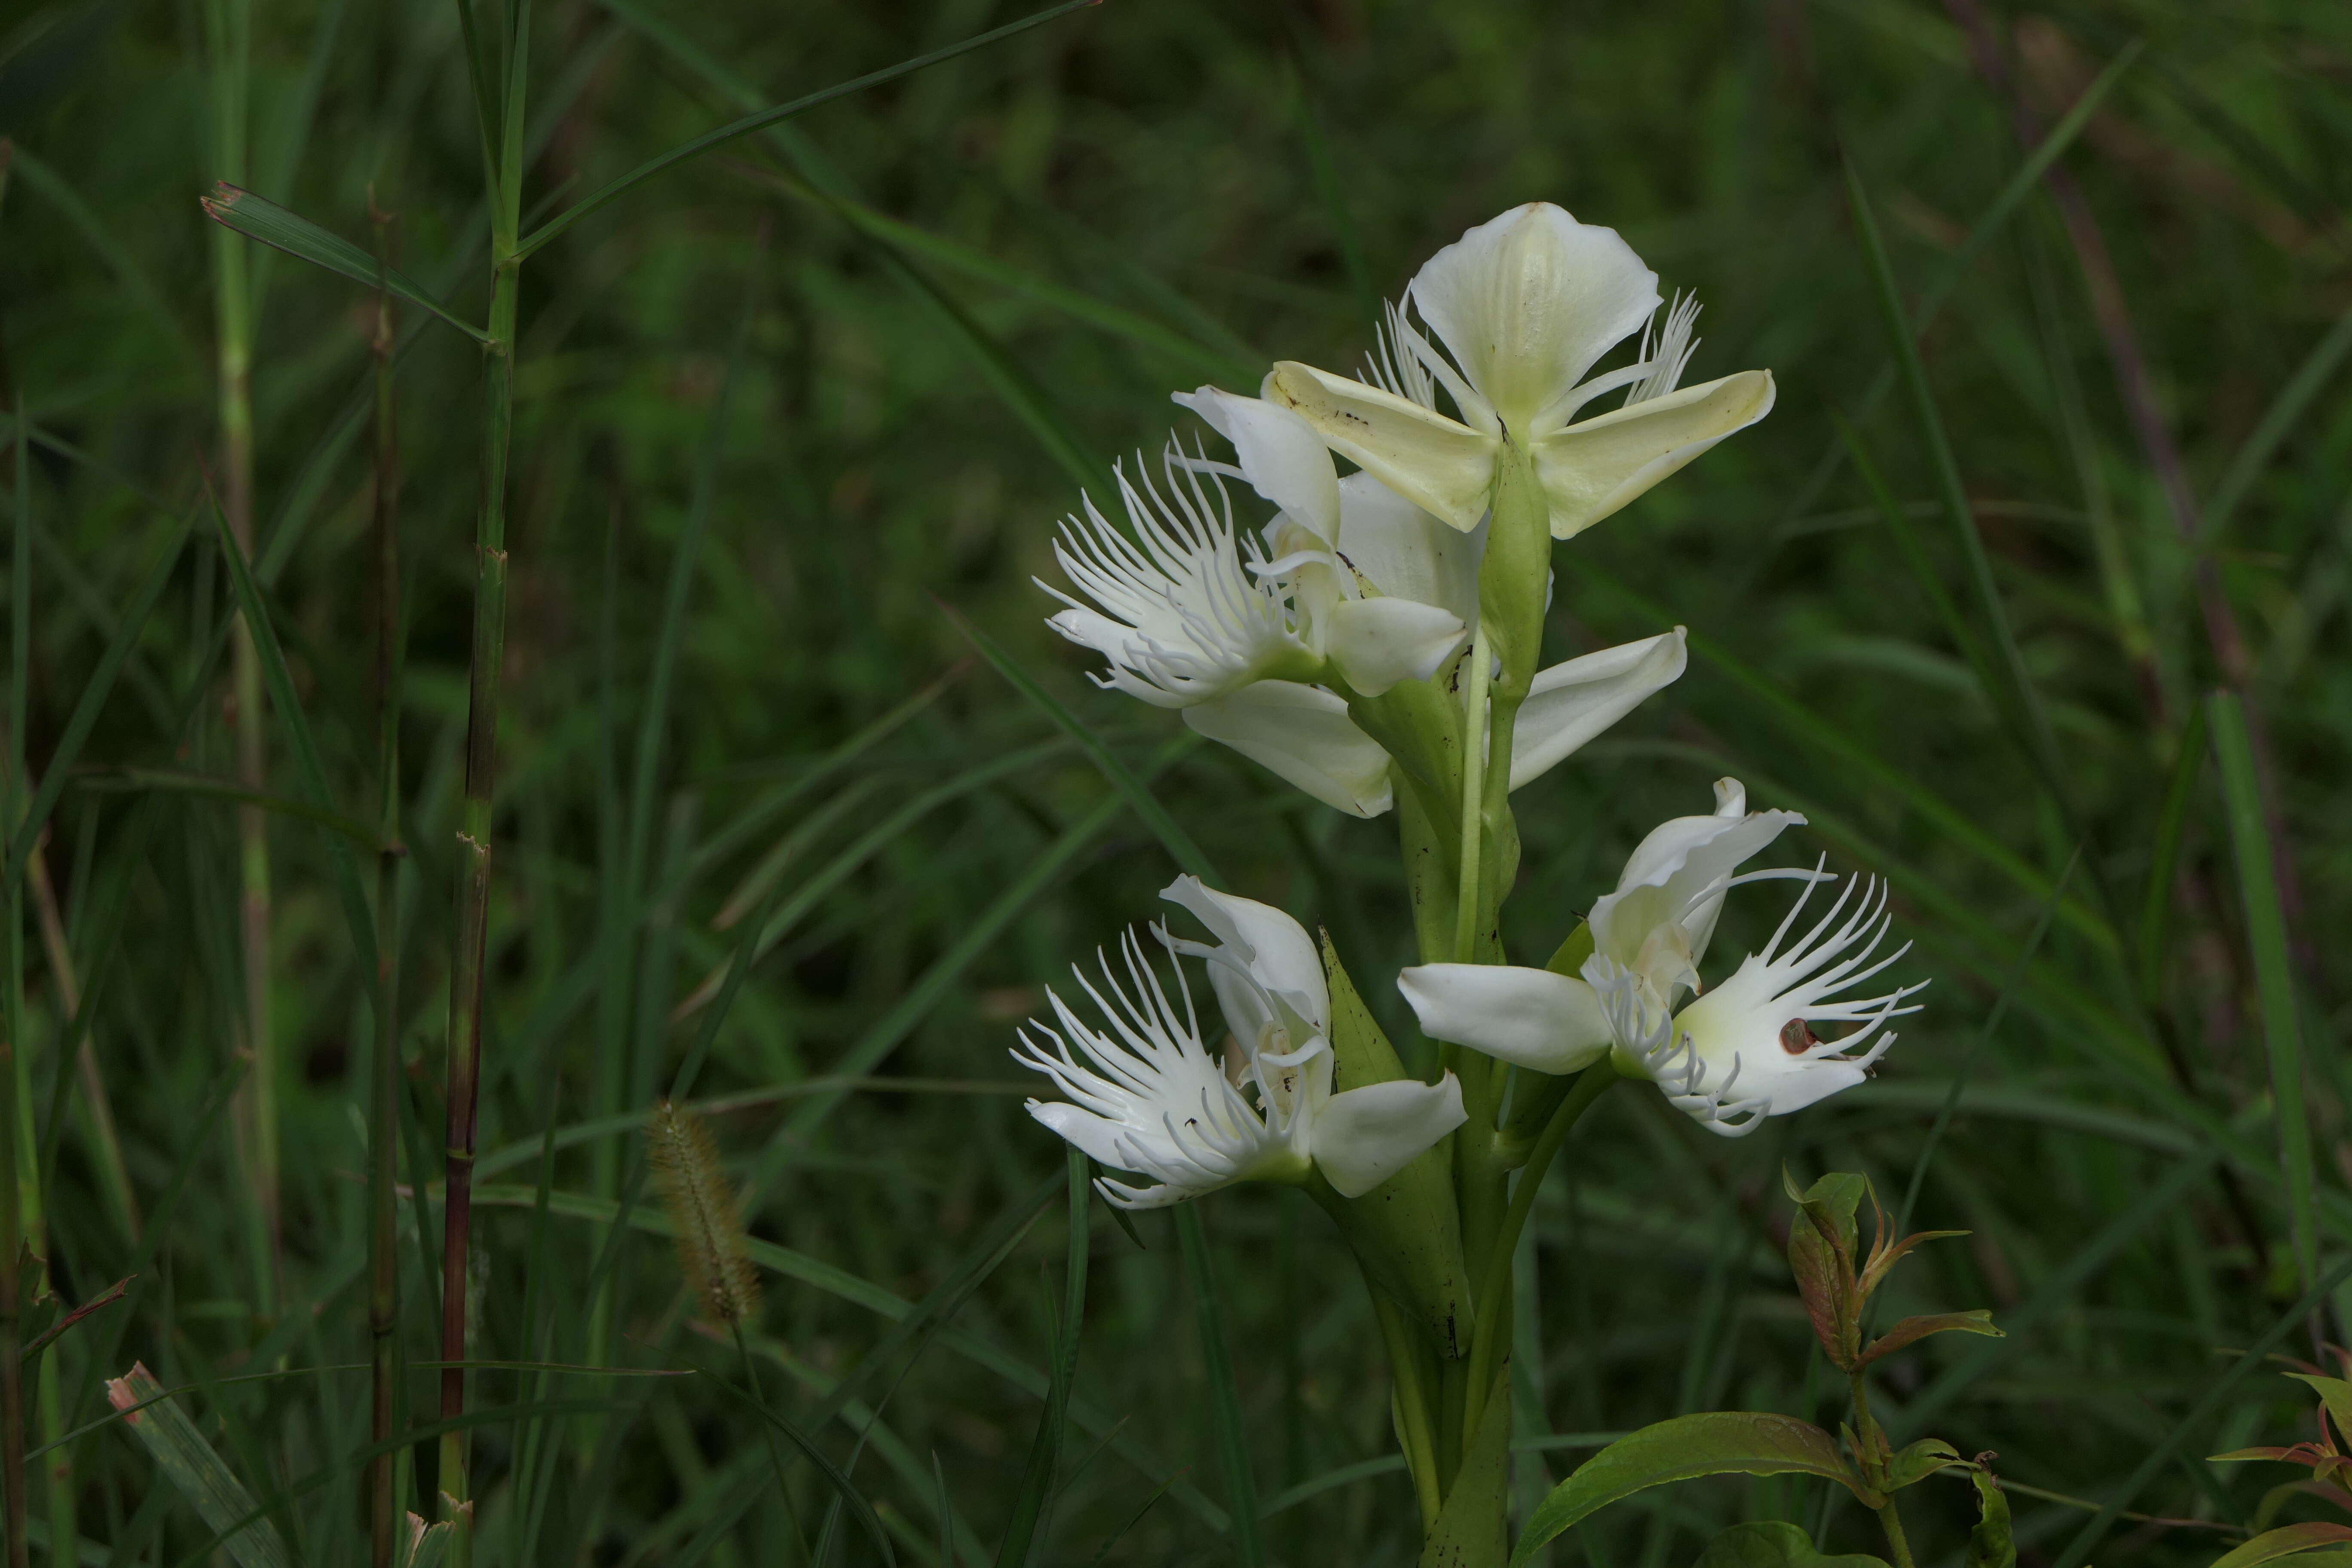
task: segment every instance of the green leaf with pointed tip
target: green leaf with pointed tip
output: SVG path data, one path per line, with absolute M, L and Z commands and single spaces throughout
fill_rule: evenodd
M 214 1531 L 234 1531 L 221 1545 L 242 1568 L 287 1568 L 290 1559 L 276 1526 L 258 1513 L 250 1493 L 201 1435 L 195 1426 L 140 1363 L 121 1377 L 107 1383 L 108 1397 L 131 1430 L 150 1453 L 171 1485 Z
M 1717 1474 L 1810 1474 L 1832 1479 L 1847 1488 L 1865 1506 L 1875 1509 L 1885 1500 L 1857 1475 L 1828 1432 L 1793 1417 L 1770 1413 L 1712 1412 L 1680 1416 L 1634 1432 L 1595 1455 L 1558 1487 L 1537 1507 L 1513 1557 L 1514 1568 L 1528 1560 L 1539 1547 L 1600 1509 L 1653 1486 Z
M 1850 1371 L 1857 1364 L 1862 1295 L 1855 1279 L 1859 1202 L 1869 1191 L 1866 1178 L 1848 1173 L 1830 1173 L 1801 1193 L 1784 1168 L 1784 1186 L 1801 1212 L 1790 1229 L 1787 1260 L 1825 1355 L 1841 1370 Z
M 1916 1316 L 1902 1320 L 1864 1351 L 1855 1364 L 1861 1367 L 1927 1336 L 1945 1331 L 1963 1331 L 1991 1337 L 2005 1337 L 2004 1331 L 1993 1324 L 1990 1310 L 1980 1309 L 1959 1312 Z
M 2010 1510 L 1996 1479 L 1979 1464 L 1971 1477 L 1979 1495 L 1979 1517 L 1971 1532 L 1965 1568 L 2016 1568 L 2017 1555 L 2011 1533 Z
M 1501 1568 L 1507 1553 L 1506 1495 L 1510 1468 L 1510 1406 L 1507 1358 L 1485 1405 L 1477 1430 L 1418 1558 L 1418 1568 Z
M 1550 973 L 1571 977 L 1578 976 L 1584 963 L 1595 952 L 1595 941 L 1588 921 L 1580 923 L 1558 948 L 1545 966 Z
M 2307 1521 L 2264 1531 L 2243 1542 L 2216 1562 L 2211 1568 L 2250 1568 L 2291 1556 L 2295 1559 L 2296 1568 L 2322 1568 L 2322 1564 L 2352 1558 L 2347 1544 L 2352 1544 L 2352 1527 L 2326 1521 Z
M 1338 1225 L 1360 1261 L 1398 1301 L 1412 1308 L 1428 1328 L 1442 1357 L 1464 1355 L 1472 1312 L 1453 1176 L 1450 1141 L 1442 1141 L 1381 1184 L 1355 1199 L 1342 1199 L 1318 1181 L 1311 1190 Z M 1409 1076 L 1348 975 L 1327 932 L 1322 936 L 1322 953 L 1331 1000 L 1334 1091 L 1405 1079 Z
M 200 201 L 207 216 L 233 231 L 373 289 L 380 288 L 422 309 L 482 343 L 490 342 L 489 334 L 450 312 L 421 286 L 358 247 L 291 211 L 240 187 L 223 182 Z
M 1890 1491 L 1902 1489 L 1923 1479 L 1958 1459 L 1958 1452 L 1946 1441 L 1929 1436 L 1914 1442 L 1894 1455 L 1886 1468 L 1886 1489 Z
M 1695 1568 L 1887 1568 L 1882 1560 L 1864 1554 L 1825 1555 L 1818 1551 L 1805 1530 L 1786 1521 L 1764 1521 L 1738 1524 L 1715 1535 L 1696 1563 Z

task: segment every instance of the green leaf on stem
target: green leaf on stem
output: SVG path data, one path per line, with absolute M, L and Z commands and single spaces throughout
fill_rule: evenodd
M 358 247 L 293 212 L 242 188 L 223 182 L 200 201 L 207 216 L 231 230 L 372 289 L 380 288 L 416 306 L 486 345 L 491 341 L 488 334 L 449 311 L 423 287 Z
M 1917 1440 L 1893 1455 L 1885 1469 L 1886 1489 L 1890 1491 L 1902 1489 L 1927 1478 L 1958 1459 L 1958 1452 L 1945 1440 L 1930 1437 Z
M 1979 1519 L 1971 1531 L 1965 1568 L 2016 1568 L 2017 1555 L 2011 1533 L 2010 1510 L 1998 1482 L 1982 1460 L 1991 1458 L 1982 1455 L 1971 1477 L 1979 1495 Z
M 1694 1568 L 1887 1568 L 1882 1560 L 1864 1554 L 1826 1555 L 1817 1551 L 1809 1533 L 1797 1525 L 1779 1521 L 1759 1521 L 1735 1525 L 1713 1537 L 1698 1559 Z
M 2352 1527 L 2326 1521 L 2305 1521 L 2265 1531 L 2240 1544 L 2215 1563 L 2211 1568 L 2251 1568 L 2291 1556 L 2295 1557 L 2297 1568 L 2319 1568 L 2352 1559 L 2352 1552 L 2345 1550 L 2352 1542 Z M 2324 1556 L 2317 1554 L 2321 1549 L 2327 1549 Z
M 1997 1338 L 2006 1337 L 2002 1330 L 1994 1325 L 1988 1310 L 1974 1310 L 1964 1311 L 1917 1316 L 1903 1319 L 1863 1352 L 1855 1363 L 1857 1369 L 1927 1336 L 1940 1332 L 1957 1331 Z
M 1512 1559 L 1514 1568 L 1528 1560 L 1538 1548 L 1601 1508 L 1654 1486 L 1715 1474 L 1806 1474 L 1825 1478 L 1844 1486 L 1866 1507 L 1877 1509 L 1885 1500 L 1864 1482 L 1828 1432 L 1793 1417 L 1770 1413 L 1708 1412 L 1677 1417 L 1634 1432 L 1589 1459 L 1546 1498 L 1530 1520 Z
M 1787 1259 L 1815 1332 L 1828 1359 L 1841 1370 L 1852 1371 L 1858 1352 L 1861 1297 L 1855 1284 L 1853 1261 L 1858 1245 L 1857 1207 L 1868 1185 L 1864 1177 L 1834 1172 L 1801 1192 L 1784 1169 L 1784 1187 L 1800 1207 L 1800 1216 L 1790 1226 Z

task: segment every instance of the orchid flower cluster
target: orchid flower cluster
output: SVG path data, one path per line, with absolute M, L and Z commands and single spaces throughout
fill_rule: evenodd
M 1612 1080 L 1646 1079 L 1706 1131 L 1736 1137 L 1863 1080 L 1887 1048 L 1917 984 L 1869 985 L 1907 950 L 1879 957 L 1891 921 L 1884 885 L 1802 868 L 1741 869 L 1803 817 L 1750 807 L 1737 780 L 1718 781 L 1713 812 L 1667 820 L 1648 835 L 1568 942 L 1540 969 L 1507 963 L 1496 921 L 1520 855 L 1509 799 L 1684 673 L 1685 628 L 1541 667 L 1552 552 L 1771 409 L 1772 376 L 1751 370 L 1685 388 L 1697 303 L 1661 298 L 1657 278 L 1617 233 L 1534 203 L 1472 229 L 1432 258 L 1386 313 L 1355 376 L 1277 362 L 1252 397 L 1207 385 L 1173 395 L 1216 437 L 1171 436 L 1156 466 L 1118 472 L 1121 528 L 1088 500 L 1061 528 L 1054 628 L 1106 661 L 1097 682 L 1163 709 L 1325 805 L 1360 817 L 1396 816 L 1421 962 L 1395 980 L 1442 1063 L 1434 1082 L 1407 1074 L 1333 953 L 1284 911 L 1181 878 L 1162 895 L 1209 932 L 1206 942 L 1156 923 L 1120 943 L 1023 1035 L 1015 1058 L 1050 1079 L 1064 1098 L 1029 1102 L 1033 1115 L 1109 1171 L 1097 1190 L 1123 1208 L 1165 1207 L 1244 1180 L 1303 1185 L 1330 1210 L 1365 1266 L 1396 1371 L 1398 1426 L 1430 1530 L 1478 1443 L 1499 1361 L 1509 1252 L 1525 1216 L 1510 1179 L 1529 1192 L 1572 1121 Z M 1801 884 L 1771 942 L 1711 985 L 1701 968 L 1731 890 L 1768 879 Z M 1215 1014 L 1204 1019 L 1181 961 L 1204 967 Z M 1468 1375 L 1445 1377 L 1431 1362 L 1466 1358 Z M 1627 363 L 1594 367 L 1639 333 Z

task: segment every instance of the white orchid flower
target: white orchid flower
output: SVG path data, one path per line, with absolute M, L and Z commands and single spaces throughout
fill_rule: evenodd
M 1190 706 L 1183 714 L 1189 727 L 1246 755 L 1323 803 L 1362 818 L 1378 817 L 1394 805 L 1387 753 L 1349 717 L 1344 699 L 1319 687 L 1266 679 L 1227 696 Z M 1540 777 L 1683 673 L 1687 660 L 1684 627 L 1668 633 L 1584 655 L 1538 672 L 1515 721 L 1510 788 L 1515 791 Z
M 1621 1073 L 1657 1082 L 1675 1107 L 1727 1137 L 1748 1132 L 1765 1117 L 1796 1110 L 1862 1080 L 1895 1037 L 1883 1026 L 1921 986 L 1908 984 L 1867 999 L 1840 996 L 1903 957 L 1909 944 L 1874 963 L 1870 961 L 1891 923 L 1881 883 L 1850 879 L 1826 915 L 1784 952 L 1780 945 L 1818 883 L 1835 879 L 1817 870 L 1773 869 L 1737 876 L 1736 868 L 1803 817 L 1787 811 L 1747 812 L 1744 787 L 1727 778 L 1717 783 L 1717 813 L 1662 823 L 1635 850 L 1615 890 L 1595 903 L 1588 922 L 1595 947 L 1578 977 L 1508 965 L 1431 964 L 1404 971 L 1398 983 L 1428 1034 L 1541 1072 L 1573 1072 L 1610 1056 Z M 1800 879 L 1808 885 L 1769 943 L 1712 991 L 1702 991 L 1698 971 L 1729 888 L 1763 879 Z M 1820 1039 L 1813 1023 L 1854 1022 L 1863 1026 L 1837 1040 Z
M 1329 445 L 1402 496 L 1463 531 L 1475 527 L 1487 508 L 1498 453 L 1507 438 L 1528 452 L 1548 500 L 1551 536 L 1565 540 L 1610 515 L 1724 438 L 1769 414 L 1775 394 L 1769 372 L 1749 371 L 1676 391 L 1689 356 L 1696 304 L 1681 300 L 1633 363 L 1587 379 L 1587 373 L 1611 349 L 1652 321 L 1662 303 L 1654 274 L 1614 230 L 1580 223 L 1553 204 L 1534 202 L 1472 229 L 1432 258 L 1412 282 L 1407 299 L 1451 354 L 1450 361 L 1392 310 L 1389 359 L 1370 385 L 1294 362 L 1278 363 L 1265 383 L 1265 397 L 1298 412 Z M 1623 405 L 1585 419 L 1577 417 L 1594 398 L 1619 387 L 1631 388 Z M 1450 394 L 1460 418 L 1435 411 L 1434 385 Z
M 1172 954 L 1203 958 L 1232 1039 L 1222 1066 L 1209 1054 L 1180 963 L 1177 999 L 1171 998 L 1133 930 L 1122 938 L 1125 986 L 1102 958 L 1104 990 L 1074 970 L 1109 1027 L 1095 1030 L 1055 994 L 1047 993 L 1058 1028 L 1033 1021 L 1013 1059 L 1051 1078 L 1073 1103 L 1028 1101 L 1032 1116 L 1105 1166 L 1149 1174 L 1158 1184 L 1141 1188 L 1103 1177 L 1096 1184 L 1108 1201 L 1129 1209 L 1163 1207 L 1244 1180 L 1302 1183 L 1317 1168 L 1342 1196 L 1358 1197 L 1388 1179 L 1466 1120 L 1458 1083 L 1449 1073 L 1437 1086 L 1407 1079 L 1334 1091 L 1328 991 L 1315 944 L 1297 922 L 1270 906 L 1212 890 L 1184 876 L 1161 895 L 1195 913 L 1216 940 L 1209 944 L 1174 937 L 1156 925 L 1151 933 Z
M 1091 605 L 1039 580 L 1037 585 L 1068 606 L 1049 620 L 1062 637 L 1103 654 L 1110 669 L 1094 679 L 1159 707 L 1177 709 L 1225 695 L 1267 677 L 1313 676 L 1323 663 L 1301 637 L 1298 621 L 1279 588 L 1251 569 L 1265 561 L 1256 541 L 1238 532 L 1222 481 L 1182 456 L 1172 441 L 1162 458 L 1164 490 L 1115 470 L 1121 499 L 1136 538 L 1129 540 L 1083 497 L 1084 518 L 1066 517 L 1054 552 L 1063 571 Z
M 1476 612 L 1477 548 L 1441 524 L 1365 474 L 1337 479 L 1328 450 L 1311 426 L 1286 407 L 1204 386 L 1175 396 L 1234 446 L 1237 467 L 1196 462 L 1196 468 L 1242 479 L 1282 510 L 1265 530 L 1273 559 L 1253 567 L 1259 576 L 1286 584 L 1306 646 L 1328 659 L 1339 679 L 1360 696 L 1378 696 L 1402 679 L 1428 679 L 1464 647 Z

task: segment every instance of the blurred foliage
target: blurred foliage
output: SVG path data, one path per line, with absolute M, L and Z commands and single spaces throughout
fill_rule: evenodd
M 1387 830 L 1320 809 L 1203 746 L 1168 761 L 1171 718 L 1085 683 L 1085 662 L 1042 626 L 1053 525 L 1118 452 L 1156 451 L 1173 387 L 1248 388 L 1273 357 L 1351 363 L 1430 250 L 1530 198 L 1622 228 L 1669 287 L 1705 301 L 1694 379 L 1769 366 L 1774 416 L 1559 554 L 1554 658 L 1686 624 L 1690 675 L 1520 799 L 1526 881 L 1511 944 L 1547 952 L 1660 816 L 1701 810 L 1727 772 L 1832 859 L 1892 879 L 1937 983 L 1878 1082 L 1725 1143 L 1641 1096 L 1622 1095 L 1538 1207 L 1516 1370 L 1524 1496 L 1591 1445 L 1542 1440 L 1714 1408 L 1778 1410 L 1836 1424 L 1780 1253 L 1782 1164 L 1907 1191 L 1938 1112 L 1967 1080 L 1919 1187 L 1915 1222 L 1969 1229 L 1896 1284 L 1892 1315 L 1990 1304 L 2010 1337 L 1946 1336 L 1890 1370 L 1887 1426 L 1999 1451 L 2027 1562 L 2053 1554 L 2296 1294 L 2237 888 L 2217 784 L 2195 754 L 2178 877 L 2153 878 L 2182 726 L 2218 667 L 2178 530 L 2068 233 L 2037 191 L 1972 257 L 1923 343 L 1978 527 L 2057 740 L 2073 821 L 2008 738 L 1841 443 L 1843 416 L 1920 540 L 1931 579 L 1967 600 L 1845 205 L 1840 149 L 1872 193 L 1906 294 L 1944 280 L 2023 153 L 1952 14 L 1921 0 L 1118 0 L 723 149 L 604 209 L 533 258 L 524 274 L 480 1215 L 480 1353 L 517 1361 L 733 1371 L 656 1235 L 609 1232 L 614 1199 L 639 1208 L 642 1112 L 698 1020 L 672 1013 L 736 940 L 718 918 L 780 845 L 790 926 L 719 1030 L 698 1089 L 750 1201 L 770 1279 L 753 1350 L 796 1419 L 887 1328 L 877 1289 L 912 1301 L 1060 1173 L 1003 1053 L 1041 987 L 1125 923 L 1151 917 L 1172 866 L 1129 815 L 1066 841 L 1109 792 L 1095 768 L 969 649 L 950 605 L 1013 649 L 1136 767 L 1237 888 L 1328 926 L 1385 1024 L 1410 1037 L 1388 977 L 1408 957 Z M 68 1300 L 136 1269 L 129 1300 L 59 1342 L 66 1429 L 106 1414 L 100 1381 L 136 1357 L 244 1468 L 307 1562 L 359 1561 L 364 1431 L 364 1068 L 373 1045 L 323 835 L 274 816 L 276 1009 L 285 1055 L 287 1294 L 264 1318 L 226 1116 L 237 1059 L 236 836 L 222 801 L 125 774 L 226 772 L 226 578 L 199 542 L 105 709 L 45 848 L 85 1010 L 155 1251 L 128 1234 L 100 1183 L 86 1115 L 52 1118 L 61 970 L 29 936 L 25 1045 L 54 1268 Z M 2328 932 L 2352 917 L 2352 403 L 2332 364 L 2269 438 L 2281 396 L 2352 301 L 2352 13 L 2317 0 L 2089 0 L 1990 16 L 2004 78 L 2044 125 L 2134 40 L 2146 45 L 2063 162 L 2100 231 L 2155 405 L 2209 509 L 2220 594 L 2243 627 L 2286 858 L 2319 1161 L 2324 1251 L 2349 1230 L 2340 1036 L 2352 978 Z M 0 210 L 1 387 L 30 421 L 31 704 L 22 720 L 40 770 L 142 572 L 219 464 L 210 236 L 195 198 L 216 174 L 193 7 L 101 0 L 19 11 L 0 49 L 0 130 L 15 141 Z M 401 266 L 477 319 L 488 293 L 474 121 L 453 7 L 271 4 L 255 20 L 247 184 L 364 246 L 373 201 Z M 483 1373 L 484 1407 L 608 1399 L 613 1408 L 521 1413 L 478 1429 L 480 1562 L 788 1560 L 758 1427 L 696 1379 Z M 365 818 L 373 764 L 367 290 L 257 250 L 257 498 L 263 576 L 343 809 Z M 525 205 L 546 212 L 740 110 L 729 83 L 776 101 L 1006 20 L 982 0 L 775 9 L 541 0 Z M 1329 1481 L 1267 1521 L 1285 1563 L 1402 1563 L 1412 1557 L 1410 1490 L 1357 1468 L 1393 1452 L 1367 1306 L 1321 1216 L 1289 1194 L 1245 1190 L 1210 1202 L 1261 1500 Z M 479 355 L 414 310 L 400 362 L 406 831 L 401 1047 L 413 1127 L 404 1176 L 435 1182 L 477 498 Z M 1099 1216 L 1076 1415 L 1040 1559 L 1223 1562 L 1208 1399 L 1176 1247 L 1164 1219 L 1141 1216 L 1141 1251 Z M 968 1562 L 988 1560 L 1040 1411 L 1003 1369 L 1049 1363 L 1059 1209 L 1051 1207 L 950 1330 L 897 1353 L 818 1436 L 924 1562 L 944 1495 Z M 1588 1526 L 1594 1561 L 1689 1559 L 1736 1516 L 1820 1526 L 1833 1550 L 1869 1548 L 1815 1482 L 1711 1482 Z M 117 1554 L 177 1563 L 207 1538 L 110 1428 L 74 1442 L 81 1531 Z M 640 717 L 699 468 L 718 449 L 677 679 L 642 795 Z M 2121 1508 L 2242 1528 L 2280 1475 L 2167 1466 Z M 2189 1456 L 2299 1432 L 2307 1401 L 2282 1379 L 2242 1380 Z M 432 1191 L 403 1205 L 406 1353 L 430 1354 L 439 1226 Z M 2130 1525 L 2099 1561 L 2205 1563 L 2227 1530 Z M 1966 1545 L 1974 1494 L 1922 1487 L 1922 1561 Z M 828 771 L 820 764 L 936 681 L 937 700 Z M 828 1494 L 795 1471 L 797 1522 L 814 1536 Z M 544 1218 L 531 1212 L 543 1132 L 556 1128 Z M 273 790 L 300 793 L 274 714 Z M 723 401 L 737 314 L 752 302 L 738 382 Z M 1021 901 L 1018 880 L 1062 842 L 1065 862 Z

